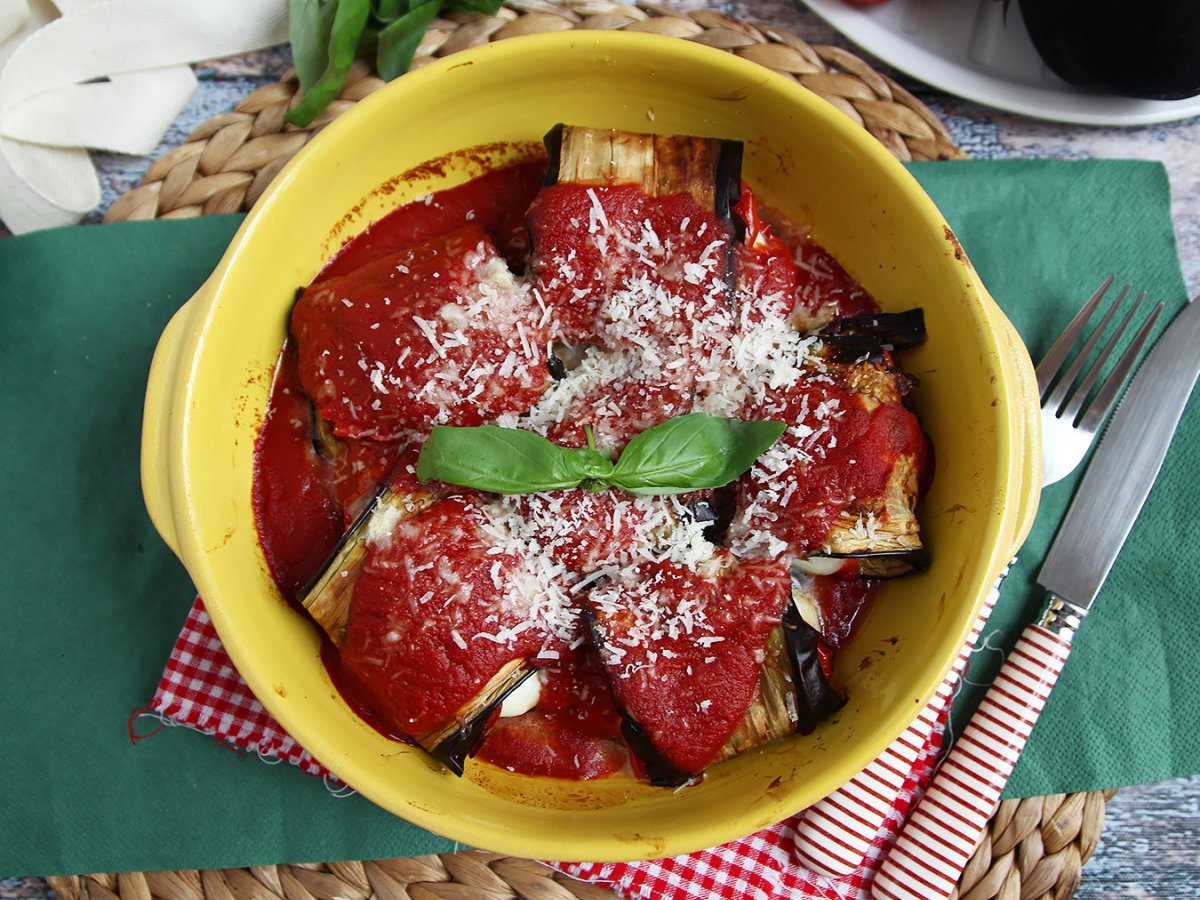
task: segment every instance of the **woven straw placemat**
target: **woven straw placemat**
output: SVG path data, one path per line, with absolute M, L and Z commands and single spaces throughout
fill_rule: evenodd
M 62 900 L 152 900 L 234 900 L 313 900 L 327 898 L 402 900 L 615 900 L 613 892 L 571 879 L 534 861 L 471 850 L 456 853 L 387 860 L 301 865 L 284 865 L 200 871 L 191 870 L 56 877 L 47 879 Z M 1003 801 L 950 900 L 1069 900 L 1079 886 L 1082 868 L 1094 851 L 1103 829 L 1106 802 L 1116 791 L 1104 791 Z
M 965 159 L 941 121 L 910 92 L 848 51 L 831 45 L 812 45 L 784 30 L 765 24 L 751 24 L 710 9 L 685 14 L 645 2 L 630 5 L 603 0 L 510 0 L 494 17 L 462 12 L 434 20 L 417 50 L 414 67 L 476 45 L 520 35 L 574 29 L 618 29 L 651 33 L 703 43 L 735 54 L 793 78 L 845 112 L 903 160 Z M 231 112 L 211 118 L 192 133 L 186 143 L 154 160 L 140 185 L 113 202 L 104 221 L 185 217 L 247 210 L 283 166 L 318 129 L 385 83 L 364 64 L 356 63 L 340 96 L 305 130 L 286 123 L 283 116 L 297 99 L 298 83 L 290 76 L 254 91 Z
M 625 29 L 696 41 L 730 52 L 790 77 L 838 107 L 902 160 L 967 159 L 936 115 L 897 82 L 841 47 L 809 43 L 779 27 L 740 20 L 713 10 L 682 12 L 647 2 L 626 4 L 605 0 L 510 0 L 494 17 L 460 12 L 435 20 L 418 48 L 414 67 L 479 44 L 525 34 L 574 29 Z M 459 900 L 613 898 L 612 892 L 576 882 L 536 862 L 476 851 L 404 859 L 196 871 L 96 874 L 48 879 L 60 897 L 189 900 L 332 898 L 455 898 Z M 319 118 L 304 130 L 285 123 L 284 114 L 297 100 L 298 84 L 291 73 L 278 83 L 258 88 L 230 112 L 211 118 L 192 133 L 186 143 L 153 161 L 140 184 L 112 203 L 104 221 L 188 217 L 248 210 L 283 166 L 317 130 L 384 83 L 363 63 L 354 66 L 342 93 Z M 1065 900 L 1073 896 L 1103 830 L 1106 803 L 1115 790 L 1004 801 L 994 816 L 988 832 L 962 876 L 956 896 L 960 900 Z

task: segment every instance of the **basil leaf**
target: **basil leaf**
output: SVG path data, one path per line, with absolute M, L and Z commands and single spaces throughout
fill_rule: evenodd
M 489 425 L 474 427 L 436 426 L 420 451 L 416 472 L 422 484 L 434 480 L 495 493 L 525 493 L 573 488 L 584 484 L 593 491 L 613 486 L 634 494 L 663 495 L 724 486 L 748 470 L 759 456 L 779 438 L 786 426 L 781 422 L 720 419 L 699 412 L 674 418 L 647 430 L 630 441 L 615 466 L 603 453 L 591 447 L 563 448 L 530 431 Z
M 300 84 L 306 90 L 320 78 L 328 64 L 328 52 L 337 5 L 336 0 L 289 0 L 289 39 L 292 49 L 293 61 Z
M 417 49 L 430 23 L 440 10 L 442 5 L 441 0 L 430 0 L 414 7 L 407 13 L 391 20 L 389 24 L 379 32 L 376 55 L 376 66 L 381 78 L 389 81 L 405 73 L 411 65 Z
M 721 487 L 730 483 L 750 468 L 758 457 L 782 435 L 787 425 L 776 421 L 746 421 L 713 417 L 703 413 L 694 413 L 670 419 L 641 433 L 628 443 L 608 480 L 614 486 L 635 494 L 658 495 Z
M 409 0 L 375 0 L 373 12 L 375 19 L 384 24 L 390 23 L 410 10 L 411 6 Z
M 331 0 L 331 5 L 336 6 L 328 38 L 324 69 L 316 80 L 307 85 L 301 80 L 303 95 L 299 103 L 286 114 L 287 121 L 302 127 L 312 122 L 340 92 L 345 83 L 346 75 L 359 49 L 371 10 L 370 0 Z M 311 54 L 304 64 L 309 67 L 317 57 L 307 50 Z M 316 72 L 309 70 L 309 78 Z
M 417 476 L 422 483 L 435 480 L 495 493 L 525 493 L 578 487 L 585 479 L 605 477 L 612 469 L 612 464 L 594 450 L 563 448 L 530 431 L 486 425 L 475 427 L 435 426 L 421 450 L 417 465 Z
M 606 487 L 614 467 L 613 463 L 606 456 L 594 449 L 585 448 L 560 448 L 570 459 L 570 465 L 581 475 L 583 480 L 593 482 L 602 487 Z

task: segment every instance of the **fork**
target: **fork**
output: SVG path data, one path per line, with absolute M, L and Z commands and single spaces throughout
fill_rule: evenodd
M 1097 379 L 1146 296 L 1144 291 L 1138 296 L 1085 375 L 1077 382 L 1084 365 L 1131 290 L 1130 284 L 1124 287 L 1069 366 L 1064 370 L 1067 360 L 1115 278 L 1109 275 L 1056 341 L 1036 369 L 1037 382 L 1042 401 L 1043 487 L 1059 481 L 1071 473 L 1085 456 L 1099 429 L 1115 405 L 1122 386 L 1136 362 L 1163 307 L 1160 302 L 1152 311 L 1095 393 L 1091 403 L 1084 407 Z
M 1132 288 L 1127 284 L 1105 313 L 1097 327 L 1084 339 L 1086 328 L 1115 279 L 1110 274 L 1077 313 L 1035 369 L 1042 404 L 1044 487 L 1065 478 L 1078 466 L 1116 402 L 1120 390 L 1136 362 L 1163 307 L 1161 303 L 1152 311 L 1086 406 L 1087 399 L 1146 295 L 1139 295 L 1081 380 L 1080 373 Z M 977 621 L 947 677 L 931 701 L 909 728 L 866 768 L 839 789 L 807 809 L 796 826 L 795 855 L 808 869 L 829 878 L 844 878 L 860 866 L 890 811 L 906 776 L 910 773 L 948 702 L 957 681 L 998 598 L 1003 573 L 987 597 Z M 1077 346 L 1079 352 L 1068 362 Z

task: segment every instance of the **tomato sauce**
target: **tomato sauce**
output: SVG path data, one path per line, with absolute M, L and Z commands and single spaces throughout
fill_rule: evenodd
M 310 402 L 299 386 L 295 348 L 289 344 L 279 358 L 266 418 L 257 438 L 252 501 L 260 540 L 271 575 L 286 597 L 294 597 L 297 590 L 314 576 L 344 530 L 343 512 L 332 483 L 332 466 L 318 455 L 313 444 L 314 429 Z
M 537 708 L 520 716 L 496 719 L 486 735 L 478 753 L 479 758 L 501 767 L 527 774 L 573 779 L 593 779 L 630 771 L 631 763 L 621 730 L 621 716 L 615 705 L 594 647 L 587 643 L 573 650 L 564 650 L 562 660 L 540 669 L 541 692 Z
M 568 343 L 596 343 L 611 347 L 651 346 L 668 359 L 688 350 L 695 337 L 705 333 L 705 325 L 716 321 L 717 327 L 728 331 L 732 278 L 732 236 L 728 226 L 686 194 L 650 198 L 634 185 L 606 186 L 556 184 L 541 191 L 529 212 L 533 287 L 556 312 L 560 333 Z
M 799 281 L 796 299 L 796 309 L 813 316 L 820 322 L 875 313 L 880 309 L 872 296 L 859 285 L 830 253 L 809 236 L 801 236 L 796 241 L 795 257 L 804 275 Z
M 492 419 L 504 412 L 521 412 L 537 401 L 549 378 L 543 351 L 548 334 L 539 308 L 528 291 L 521 291 L 489 238 L 478 227 L 470 226 L 378 258 L 348 273 L 326 279 L 303 293 L 292 312 L 292 330 L 299 344 L 299 371 L 302 384 L 337 434 L 391 441 L 440 425 L 472 426 Z
M 757 199 L 749 187 L 743 184 L 741 195 L 734 211 L 743 223 L 744 231 L 743 240 L 736 246 L 738 279 L 741 290 L 739 294 L 739 326 L 744 332 L 771 315 L 786 317 L 790 314 L 800 294 L 800 286 L 805 274 L 797 266 L 791 249 L 762 216 Z
M 525 213 L 544 181 L 546 168 L 545 160 L 535 160 L 489 171 L 463 184 L 417 199 L 390 212 L 342 247 L 320 272 L 314 283 L 351 272 L 368 262 L 456 230 L 466 224 L 473 224 L 487 233 L 519 272 L 528 248 Z
M 523 561 L 506 552 L 497 553 L 481 529 L 485 521 L 476 499 L 452 495 L 399 524 L 385 545 L 372 547 L 355 589 L 353 609 L 340 653 L 342 669 L 360 685 L 369 685 L 379 714 L 405 733 L 419 737 L 453 721 L 461 710 L 506 663 L 537 654 L 547 635 L 528 623 L 527 609 L 515 595 L 515 577 Z M 510 640 L 499 637 L 515 631 Z
M 813 578 L 816 600 L 820 614 L 822 627 L 821 632 L 822 641 L 835 650 L 844 646 L 853 634 L 861 616 L 867 608 L 869 599 L 876 585 L 869 580 L 841 575 L 829 576 L 820 576 Z
M 793 426 L 738 484 L 739 502 L 745 514 L 734 522 L 735 533 L 768 534 L 787 544 L 793 554 L 828 552 L 827 542 L 835 523 L 849 512 L 874 513 L 885 497 L 899 458 L 909 455 L 919 468 L 926 454 L 926 441 L 915 415 L 900 403 L 872 404 L 854 393 L 839 374 L 828 374 L 826 380 L 805 381 L 775 394 L 768 403 L 753 406 L 745 412 L 745 418 L 773 418 Z M 767 506 L 754 500 L 769 495 L 775 499 Z M 781 476 L 780 463 L 787 468 Z
M 388 539 L 374 539 L 355 589 L 344 644 L 324 654 L 336 684 L 364 719 L 390 737 L 412 741 L 463 718 L 482 687 L 505 665 L 521 659 L 537 667 L 537 706 L 515 717 L 492 714 L 477 756 L 523 774 L 585 779 L 643 770 L 623 738 L 623 718 L 635 722 L 670 766 L 695 774 L 719 757 L 758 690 L 766 643 L 791 598 L 786 556 L 818 548 L 832 523 L 860 497 L 880 497 L 898 455 L 926 451 L 916 418 L 898 403 L 864 406 L 843 379 L 811 379 L 730 410 L 741 418 L 777 418 L 793 427 L 774 450 L 802 479 L 769 509 L 755 508 L 754 499 L 778 487 L 757 468 L 715 500 L 736 510 L 728 545 L 737 550 L 737 530 L 758 532 L 789 548 L 779 561 L 754 548 L 739 560 L 718 547 L 724 567 L 715 572 L 635 549 L 650 508 L 581 489 L 497 500 L 452 486 L 419 484 L 414 474 L 418 446 L 434 424 L 473 425 L 537 410 L 555 390 L 546 358 L 552 340 L 595 345 L 583 362 L 605 373 L 545 413 L 538 428 L 557 444 L 583 446 L 587 424 L 602 447 L 616 452 L 643 429 L 708 402 L 715 375 L 738 366 L 730 349 L 768 320 L 819 321 L 878 309 L 873 301 L 819 245 L 765 220 L 748 188 L 736 208 L 744 236 L 687 195 L 649 199 L 633 188 L 560 184 L 543 189 L 544 161 L 494 170 L 470 182 L 399 207 L 342 248 L 298 300 L 256 450 L 254 513 L 271 574 L 289 599 L 318 572 L 341 533 L 386 480 L 400 497 L 423 494 L 432 504 L 395 524 Z M 868 581 L 816 578 L 823 625 L 821 663 L 846 641 L 873 588 Z M 539 612 L 548 589 L 576 620 L 573 632 Z M 823 428 L 824 452 L 813 456 L 813 434 Z M 654 366 L 622 366 L 622 354 Z M 649 621 L 664 627 L 642 641 Z
M 726 573 L 710 577 L 674 563 L 651 563 L 641 568 L 635 583 L 604 586 L 591 593 L 585 601 L 596 617 L 597 631 L 602 636 L 601 655 L 611 672 L 610 683 L 620 703 L 637 722 L 666 761 L 681 772 L 696 774 L 716 760 L 743 716 L 758 687 L 768 636 L 778 624 L 790 597 L 790 576 L 783 565 L 764 560 L 741 562 Z

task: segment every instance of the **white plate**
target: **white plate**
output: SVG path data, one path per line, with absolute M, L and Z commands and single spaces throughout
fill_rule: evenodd
M 1011 3 L 1005 23 L 1001 0 L 894 0 L 875 6 L 855 6 L 844 0 L 803 0 L 810 9 L 865 50 L 898 69 L 954 95 L 1005 110 L 1059 122 L 1106 125 L 1135 125 L 1176 120 L 1200 115 L 1200 97 L 1171 101 L 1140 100 L 1086 92 L 1066 83 L 1049 71 L 1032 45 L 1016 3 Z

